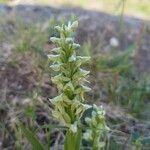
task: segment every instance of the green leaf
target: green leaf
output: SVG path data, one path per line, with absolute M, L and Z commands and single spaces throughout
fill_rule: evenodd
M 72 83 L 73 82 L 69 82 L 64 86 L 64 90 L 74 91 L 74 87 Z
M 76 141 L 75 150 L 80 150 L 80 146 L 81 142 L 82 133 L 81 129 L 78 128 L 78 130 L 76 134 Z
M 87 71 L 83 69 L 80 69 L 80 74 L 79 72 L 80 76 L 83 76 L 84 77 L 90 73 L 90 71 Z
M 44 146 L 38 139 L 35 135 L 36 134 L 34 134 L 29 130 L 26 128 L 25 128 L 23 124 L 21 124 L 19 125 L 23 133 L 27 139 L 30 144 L 31 144 L 32 148 L 32 150 L 46 150 L 46 148 Z
M 57 53 L 60 53 L 61 49 L 61 47 L 57 47 L 59 48 L 54 48 L 50 51 Z
M 76 56 L 74 54 L 69 58 L 69 62 L 75 61 L 76 60 Z
M 54 55 L 51 54 L 47 55 L 49 60 L 55 62 L 59 62 L 60 58 L 60 55 Z
M 71 38 L 66 38 L 65 42 L 67 43 L 65 44 L 73 44 L 73 39 Z
M 60 69 L 61 64 L 54 64 L 50 66 L 51 69 L 55 71 L 59 71 Z
M 63 75 L 60 74 L 56 76 L 51 78 L 52 82 L 56 84 L 61 84 L 62 83 L 61 80 L 62 82 L 61 77 Z
M 68 128 L 66 135 L 66 137 L 64 145 L 64 150 L 80 150 L 81 136 L 81 129 L 77 129 L 79 130 L 75 133 L 74 133 L 70 130 Z
M 73 49 L 75 49 L 75 50 L 80 48 L 80 45 L 75 43 L 72 44 Z
M 77 29 L 78 25 L 78 21 L 74 21 L 71 26 L 71 28 L 73 31 Z
M 79 64 L 80 65 L 85 63 L 89 61 L 90 59 L 90 57 L 87 57 L 77 56 L 77 64 Z
M 53 43 L 58 44 L 60 44 L 61 40 L 60 38 L 52 37 L 50 39 Z
M 78 94 L 82 92 L 88 92 L 92 89 L 87 86 L 81 85 L 82 86 L 77 89 L 76 88 L 76 92 L 75 90 L 76 94 Z
M 63 65 L 63 67 L 61 67 L 61 72 L 65 74 L 66 76 L 70 74 L 70 73 L 69 69 L 65 69 L 69 67 L 68 65 Z
M 71 119 L 69 115 L 70 114 L 68 114 L 64 111 L 65 112 L 61 113 L 63 117 L 63 121 L 64 119 L 66 124 L 67 123 L 70 124 L 71 123 Z
M 88 75 L 90 72 L 91 71 L 87 71 L 80 68 L 80 70 L 75 73 L 73 77 L 74 80 L 80 80 L 81 78 L 85 78 L 87 74 Z
M 63 76 L 61 77 L 63 78 L 61 78 L 63 82 L 69 82 L 70 80 L 70 78 Z
M 83 90 L 85 91 L 83 92 L 87 92 L 91 91 L 91 88 L 87 86 L 81 85 Z
M 35 113 L 36 110 L 34 106 L 27 106 L 24 111 L 26 116 L 28 117 L 32 117 L 30 118 L 35 119 L 36 116 Z
M 57 96 L 52 99 L 50 99 L 50 102 L 55 105 L 57 103 L 63 101 L 63 96 L 64 98 L 63 94 L 61 94 Z
M 84 108 L 83 107 L 79 107 L 79 109 L 78 107 L 75 113 L 78 117 L 81 116 L 80 113 L 81 115 L 84 110 Z
M 62 32 L 63 30 L 60 26 L 56 26 L 54 27 L 57 31 Z

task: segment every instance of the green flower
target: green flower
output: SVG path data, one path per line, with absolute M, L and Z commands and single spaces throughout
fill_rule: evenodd
M 79 121 L 83 113 L 87 108 L 87 105 L 85 105 L 81 102 L 84 100 L 84 93 L 90 91 L 90 88 L 85 85 L 86 77 L 89 73 L 90 72 L 85 70 L 81 68 L 80 68 L 82 64 L 88 62 L 90 59 L 90 57 L 85 57 L 77 56 L 76 54 L 76 50 L 79 49 L 80 45 L 74 42 L 74 38 L 72 36 L 73 34 L 76 30 L 78 26 L 78 22 L 76 21 L 72 23 L 70 22 L 69 21 L 68 25 L 56 26 L 55 28 L 60 34 L 60 38 L 52 37 L 50 39 L 57 47 L 52 50 L 53 54 L 48 55 L 49 60 L 51 63 L 50 67 L 52 70 L 57 72 L 57 75 L 53 76 L 51 79 L 54 84 L 56 84 L 58 89 L 59 95 L 49 101 L 54 105 L 53 114 L 54 118 L 55 117 L 68 126 L 72 131 L 72 132 L 76 132 L 77 125 L 81 121 Z
M 52 70 L 56 72 L 56 75 L 51 78 L 52 82 L 57 86 L 58 91 L 58 95 L 49 101 L 53 104 L 53 108 L 52 112 L 53 116 L 57 119 L 67 127 L 66 138 L 64 146 L 64 150 L 80 150 L 80 144 L 82 133 L 81 127 L 85 125 L 89 128 L 83 133 L 83 138 L 87 139 L 92 144 L 93 150 L 98 150 L 105 145 L 103 140 L 103 136 L 104 132 L 109 130 L 105 122 L 105 112 L 102 106 L 99 107 L 95 105 L 91 106 L 83 103 L 84 101 L 84 93 L 92 90 L 85 84 L 89 81 L 86 78 L 90 72 L 81 68 L 82 65 L 90 60 L 90 57 L 77 56 L 76 52 L 80 47 L 80 45 L 74 42 L 73 34 L 76 30 L 78 26 L 78 22 L 76 21 L 72 23 L 69 21 L 68 25 L 56 26 L 55 29 L 60 33 L 60 38 L 52 37 L 49 39 L 57 46 L 52 51 L 53 54 L 48 55 L 48 58 L 51 64 L 50 67 Z
M 86 130 L 87 131 L 83 134 L 83 138 L 93 144 L 93 147 L 97 147 L 95 148 L 98 149 L 101 147 L 104 147 L 105 143 L 103 140 L 103 136 L 104 132 L 109 131 L 109 129 L 106 124 L 105 119 L 105 112 L 102 106 L 99 107 L 94 104 L 93 107 L 92 115 L 91 117 L 87 117 L 85 118 L 85 122 L 87 123 L 90 128 Z

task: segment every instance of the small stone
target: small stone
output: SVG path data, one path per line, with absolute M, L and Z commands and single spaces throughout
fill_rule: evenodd
M 119 46 L 119 42 L 117 38 L 116 37 L 112 37 L 110 40 L 110 45 L 113 47 L 118 47 Z

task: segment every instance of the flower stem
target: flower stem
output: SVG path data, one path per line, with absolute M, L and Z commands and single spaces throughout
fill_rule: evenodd
M 64 150 L 80 150 L 81 136 L 81 129 L 77 129 L 79 130 L 75 133 L 74 133 L 70 130 L 68 128 L 66 135 L 64 146 Z

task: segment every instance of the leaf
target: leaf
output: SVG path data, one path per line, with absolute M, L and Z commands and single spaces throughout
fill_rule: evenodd
M 50 61 L 57 62 L 60 60 L 60 55 L 54 55 L 51 54 L 47 55 L 47 56 Z
M 63 76 L 61 78 L 63 82 L 69 82 L 70 80 L 70 78 Z
M 58 44 L 60 44 L 61 39 L 60 38 L 52 37 L 50 39 L 53 43 Z
M 78 128 L 78 131 L 75 133 L 74 134 L 71 130 L 67 130 L 65 142 L 64 146 L 64 150 L 80 150 L 81 136 L 81 129 Z
M 60 53 L 61 49 L 61 47 L 57 47 L 59 48 L 54 48 L 50 51 L 57 53 Z
M 83 107 L 79 107 L 79 109 L 78 107 L 75 113 L 78 117 L 82 115 L 81 114 L 84 110 L 84 108 Z
M 30 118 L 35 119 L 36 115 L 35 116 L 35 111 L 36 111 L 34 106 L 27 106 L 25 109 L 25 115 L 28 117 L 32 117 Z
M 80 65 L 85 63 L 89 61 L 90 59 L 90 57 L 87 57 L 77 56 L 77 65 L 80 66 Z
M 73 49 L 75 49 L 75 50 L 80 48 L 80 45 L 75 43 L 72 44 Z
M 64 90 L 73 91 L 74 91 L 74 87 L 71 81 L 69 82 L 64 86 Z
M 71 119 L 69 115 L 65 112 L 63 112 L 62 117 L 63 115 L 63 119 L 64 119 L 66 123 L 71 123 Z
M 69 37 L 70 38 L 66 38 L 66 41 L 65 39 L 66 44 L 73 44 L 73 39 Z
M 55 128 L 60 129 L 66 129 L 67 127 L 62 125 L 54 124 L 47 124 L 37 127 L 40 129 L 57 129 Z
M 62 32 L 63 30 L 60 26 L 56 26 L 54 27 L 57 31 Z
M 74 80 L 79 80 L 86 77 L 86 74 L 87 76 L 90 72 L 91 71 L 87 71 L 85 70 L 80 68 L 80 70 L 75 73 L 73 77 Z
M 61 94 L 57 96 L 52 99 L 50 99 L 50 102 L 55 105 L 57 103 L 63 101 L 63 94 Z
M 52 116 L 58 119 L 59 120 L 63 120 L 62 117 L 63 119 L 62 114 L 59 113 L 61 112 L 55 111 L 53 109 L 52 114 Z
M 68 75 L 70 73 L 66 68 L 64 65 L 62 66 L 61 67 L 61 72 L 66 75 Z
M 83 92 L 87 92 L 92 91 L 90 90 L 92 89 L 87 86 L 82 85 L 74 91 L 76 92 L 74 93 L 79 94 Z
M 19 125 L 23 133 L 27 139 L 28 141 L 32 146 L 32 150 L 46 150 L 46 149 L 42 143 L 41 143 L 35 135 L 36 134 L 34 134 L 29 130 L 26 128 L 25 128 L 23 124 L 21 124 Z
M 74 54 L 69 58 L 69 62 L 75 61 L 76 60 L 76 56 Z
M 61 64 L 54 64 L 50 66 L 51 69 L 57 72 L 58 70 L 59 72 Z
M 80 150 L 80 146 L 81 142 L 82 133 L 81 129 L 78 128 L 78 130 L 76 134 L 76 141 L 75 150 Z
M 87 92 L 91 91 L 91 88 L 87 86 L 81 85 L 84 91 Z
M 61 84 L 62 82 L 61 83 L 61 78 L 62 74 L 60 74 L 56 76 L 51 78 L 52 82 L 55 84 Z
M 78 26 L 78 21 L 74 21 L 71 26 L 72 31 L 73 30 L 76 30 Z
M 82 105 L 81 104 L 78 100 L 74 100 L 72 103 L 71 108 L 72 113 L 73 112 L 78 108 Z

